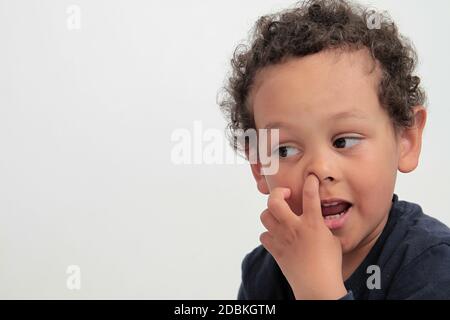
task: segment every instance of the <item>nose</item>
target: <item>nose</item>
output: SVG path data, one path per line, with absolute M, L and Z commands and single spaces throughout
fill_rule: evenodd
M 314 174 L 318 178 L 320 183 L 326 182 L 328 180 L 331 182 L 336 179 L 336 175 L 335 160 L 329 152 L 323 151 L 318 151 L 313 154 L 310 154 L 308 159 L 306 165 L 304 173 L 304 182 L 309 174 Z

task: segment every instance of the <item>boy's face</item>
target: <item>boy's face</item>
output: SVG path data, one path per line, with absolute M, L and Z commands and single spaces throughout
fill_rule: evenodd
M 404 172 L 412 171 L 417 165 L 411 157 L 417 160 L 420 152 L 420 143 L 417 151 L 417 136 L 411 140 L 411 135 L 404 139 L 395 135 L 391 119 L 380 105 L 377 92 L 381 74 L 378 67 L 370 74 L 373 63 L 367 50 L 359 50 L 338 55 L 333 51 L 326 51 L 300 58 L 290 60 L 282 64 L 265 68 L 258 74 L 251 96 L 252 108 L 257 130 L 273 125 L 279 130 L 280 144 L 272 147 L 279 150 L 279 171 L 271 176 L 260 176 L 259 164 L 252 165 L 252 170 L 261 192 L 267 194 L 275 187 L 289 187 L 292 192 L 288 202 L 295 214 L 302 214 L 302 194 L 304 182 L 308 174 L 313 173 L 319 178 L 320 199 L 340 198 L 353 204 L 342 227 L 331 231 L 340 239 L 344 254 L 370 241 L 381 232 L 387 220 L 395 185 L 397 168 Z M 338 117 L 333 115 L 348 113 Z M 406 164 L 405 155 L 409 157 Z

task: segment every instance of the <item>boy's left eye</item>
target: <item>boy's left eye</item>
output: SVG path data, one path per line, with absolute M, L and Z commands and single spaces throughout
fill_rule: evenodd
M 342 146 L 339 148 L 345 148 L 346 144 L 345 143 L 346 140 L 361 140 L 361 138 L 355 137 L 339 137 L 341 138 L 337 138 L 334 142 L 333 144 L 334 146 L 336 142 L 339 142 L 338 145 Z

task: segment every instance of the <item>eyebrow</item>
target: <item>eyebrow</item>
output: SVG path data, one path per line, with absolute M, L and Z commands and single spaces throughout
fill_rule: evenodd
M 349 118 L 363 119 L 367 119 L 367 117 L 363 114 L 358 111 L 352 110 L 350 111 L 346 111 L 340 112 L 332 115 L 327 119 L 332 120 L 339 120 Z M 278 121 L 274 122 L 270 122 L 263 128 L 267 129 L 278 128 L 285 126 L 289 126 L 286 123 Z

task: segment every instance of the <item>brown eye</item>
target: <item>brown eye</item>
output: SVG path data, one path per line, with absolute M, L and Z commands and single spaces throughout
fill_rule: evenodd
M 279 152 L 279 156 L 282 157 L 286 157 L 287 155 L 287 148 L 285 147 L 280 147 Z
M 275 154 L 279 154 L 277 155 L 281 158 L 286 158 L 290 156 L 294 155 L 299 152 L 298 151 L 295 147 L 289 146 L 280 146 L 279 148 L 275 150 Z
M 337 139 L 336 138 L 334 145 L 338 148 L 345 148 L 347 146 L 346 141 L 347 140 L 361 140 L 361 138 L 351 137 L 342 137 Z M 352 146 L 351 144 L 350 146 Z

